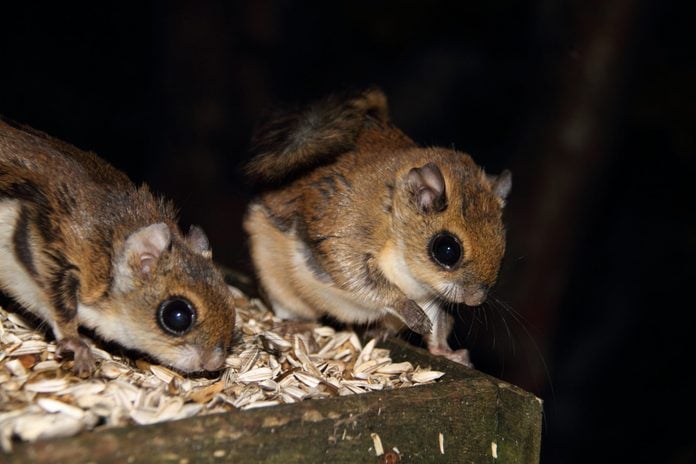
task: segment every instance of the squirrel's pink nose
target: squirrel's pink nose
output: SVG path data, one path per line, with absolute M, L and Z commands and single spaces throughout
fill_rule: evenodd
M 217 346 L 209 355 L 203 364 L 203 369 L 207 371 L 212 371 L 219 370 L 223 365 L 226 358 L 226 354 L 224 350 L 221 346 Z
M 464 302 L 467 306 L 478 306 L 482 304 L 486 299 L 489 287 L 484 284 L 469 287 L 464 290 L 463 298 Z

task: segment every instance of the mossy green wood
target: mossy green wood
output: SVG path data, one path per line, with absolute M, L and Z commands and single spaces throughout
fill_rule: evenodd
M 467 369 L 398 341 L 387 344 L 394 358 L 444 371 L 446 375 L 438 383 L 409 388 L 320 400 L 307 401 L 296 404 L 206 416 L 147 426 L 137 426 L 84 433 L 72 438 L 50 440 L 31 444 L 18 444 L 12 454 L 0 456 L 0 461 L 14 463 L 94 462 L 99 463 L 224 463 L 347 463 L 378 462 L 371 434 L 378 433 L 385 451 L 398 448 L 403 462 L 444 463 L 536 463 L 539 458 L 541 422 L 541 401 L 534 396 L 518 388 L 476 371 Z

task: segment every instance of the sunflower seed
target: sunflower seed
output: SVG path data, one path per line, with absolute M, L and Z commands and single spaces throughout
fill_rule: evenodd
M 30 329 L 30 324 L 27 323 L 22 317 L 15 313 L 10 313 L 7 315 L 7 319 L 16 327 L 26 329 Z
M 308 393 L 301 389 L 297 387 L 293 386 L 288 386 L 284 388 L 283 389 L 283 393 L 289 395 L 295 399 L 296 400 L 301 400 L 305 398 L 308 394 Z
M 171 370 L 159 365 L 151 365 L 150 370 L 153 374 L 163 382 L 168 384 L 176 377 L 181 377 Z
M 357 362 L 365 362 L 371 359 L 371 355 L 376 343 L 376 339 L 373 338 L 364 346 L 357 358 Z
M 420 372 L 415 372 L 410 376 L 414 382 L 420 383 L 424 383 L 432 381 L 438 379 L 444 375 L 444 372 L 436 371 L 418 371 Z
M 270 379 L 269 379 L 258 382 L 258 384 L 263 390 L 271 392 L 275 392 L 278 391 L 279 387 L 278 383 Z
M 10 450 L 14 437 L 29 441 L 47 437 L 73 435 L 83 430 L 132 424 L 148 424 L 205 414 L 224 412 L 234 408 L 251 409 L 336 396 L 359 394 L 371 391 L 406 387 L 437 380 L 443 373 L 415 367 L 409 362 L 392 363 L 389 350 L 377 346 L 376 339 L 363 344 L 353 331 L 337 331 L 333 328 L 314 324 L 290 324 L 282 322 L 254 301 L 235 293 L 240 338 L 225 362 L 225 366 L 218 376 L 184 376 L 170 369 L 141 359 L 133 360 L 116 355 L 95 346 L 92 340 L 85 339 L 97 362 L 98 370 L 91 378 L 82 379 L 66 374 L 66 367 L 55 360 L 56 343 L 46 340 L 44 334 L 30 327 L 19 317 L 0 308 L 0 396 L 11 411 L 0 413 L 0 448 Z
M 377 373 L 390 375 L 399 374 L 412 371 L 413 367 L 411 363 L 407 361 L 399 363 L 392 363 L 381 366 L 377 369 Z
M 271 369 L 267 367 L 260 367 L 238 374 L 238 381 L 246 383 L 253 382 L 258 382 L 266 380 L 271 379 L 272 375 Z
M 50 413 L 62 413 L 67 415 L 75 419 L 80 420 L 84 417 L 85 413 L 81 408 L 74 406 L 68 404 L 60 401 L 48 398 L 40 398 L 37 400 L 37 404 L 46 411 Z
M 68 384 L 68 380 L 65 378 L 59 378 L 55 379 L 51 379 L 36 381 L 31 383 L 27 383 L 24 388 L 26 391 L 38 393 L 53 393 L 58 392 L 66 388 Z
M 113 362 L 106 362 L 101 365 L 99 370 L 100 374 L 108 379 L 115 379 L 122 375 L 130 371 L 126 366 Z
M 240 372 L 245 372 L 251 369 L 257 361 L 260 351 L 258 347 L 252 345 L 241 353 L 240 356 L 241 361 Z
M 261 335 L 262 337 L 267 343 L 268 348 L 272 350 L 273 349 L 283 352 L 292 349 L 293 344 L 289 342 L 276 333 L 269 331 L 264 331 Z
M 8 361 L 4 364 L 6 369 L 15 377 L 25 377 L 27 374 L 26 368 L 24 366 L 18 359 L 13 359 Z
M 356 365 L 353 369 L 353 377 L 360 379 L 365 379 L 369 378 L 372 373 L 378 370 L 382 367 L 387 366 L 391 361 L 387 358 L 388 359 L 375 360 L 377 359 L 372 359 L 359 365 Z
M 322 326 L 313 329 L 313 332 L 316 336 L 321 337 L 332 337 L 336 334 L 335 330 L 331 327 L 326 326 Z
M 23 343 L 9 354 L 14 357 L 22 356 L 28 354 L 34 354 L 43 352 L 46 348 L 48 344 L 44 341 L 38 340 L 29 340 L 22 342 Z
M 13 423 L 13 431 L 20 439 L 31 442 L 40 439 L 73 436 L 87 427 L 85 422 L 65 414 L 49 414 L 33 413 L 18 417 Z
M 321 379 L 305 373 L 300 372 L 296 372 L 292 375 L 298 380 L 312 389 L 317 387 L 321 381 Z
M 380 456 L 384 454 L 384 449 L 381 440 L 380 436 L 376 433 L 371 433 L 370 435 L 373 441 L 373 445 L 375 450 L 376 456 Z
M 224 388 L 224 382 L 220 381 L 210 385 L 193 390 L 187 397 L 197 403 L 206 403 L 210 401 L 214 396 L 221 392 Z
M 105 390 L 107 384 L 100 382 L 86 382 L 69 386 L 57 392 L 57 394 L 62 396 L 67 395 L 75 397 L 80 397 L 90 395 L 97 395 Z

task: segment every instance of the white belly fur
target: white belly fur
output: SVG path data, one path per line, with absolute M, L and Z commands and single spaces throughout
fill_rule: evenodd
M 17 260 L 14 249 L 13 239 L 17 218 L 21 209 L 19 200 L 1 200 L 0 205 L 0 287 L 24 307 L 24 308 L 50 323 L 56 338 L 61 338 L 62 335 L 56 325 L 49 301 L 45 293 L 21 263 Z
M 287 319 L 292 318 L 315 319 L 323 314 L 331 315 L 341 321 L 351 323 L 363 323 L 382 319 L 388 309 L 358 300 L 353 295 L 317 278 L 306 262 L 305 244 L 292 231 L 282 232 L 275 227 L 267 217 L 263 207 L 257 205 L 252 207 L 244 226 L 250 234 L 251 250 L 260 279 L 273 306 L 274 311 L 279 317 Z
M 387 309 L 377 304 L 370 305 L 369 303 L 358 300 L 350 293 L 338 288 L 334 285 L 319 280 L 307 264 L 305 246 L 301 241 L 295 239 L 295 247 L 292 258 L 293 266 L 293 272 L 297 285 L 301 292 L 310 296 L 311 300 L 320 302 L 326 312 L 339 320 L 354 323 L 364 323 L 381 319 L 387 313 Z
M 408 266 L 404 257 L 405 249 L 404 243 L 400 241 L 395 244 L 392 242 L 388 243 L 380 253 L 377 260 L 380 269 L 390 282 L 394 284 L 409 298 L 419 303 L 429 301 L 433 296 L 433 291 L 428 287 L 419 282 L 413 275 Z

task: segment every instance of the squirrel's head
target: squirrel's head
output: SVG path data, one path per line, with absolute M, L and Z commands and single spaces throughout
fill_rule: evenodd
M 475 306 L 483 303 L 490 287 L 495 284 L 505 248 L 505 231 L 502 221 L 502 210 L 511 187 L 511 175 L 508 170 L 496 177 L 486 175 L 468 155 L 452 150 L 437 148 L 416 148 L 412 159 L 420 160 L 417 164 L 398 173 L 393 197 L 392 228 L 409 274 L 421 285 L 427 287 L 443 300 Z
M 136 229 L 122 243 L 114 245 L 113 277 L 108 298 L 101 302 L 100 317 L 107 319 L 106 323 L 90 324 L 104 337 L 152 356 L 159 361 L 185 372 L 221 369 L 232 340 L 235 322 L 235 308 L 233 298 L 220 272 L 214 265 L 208 240 L 201 228 L 193 226 L 184 237 L 175 226 L 163 223 L 156 223 Z

